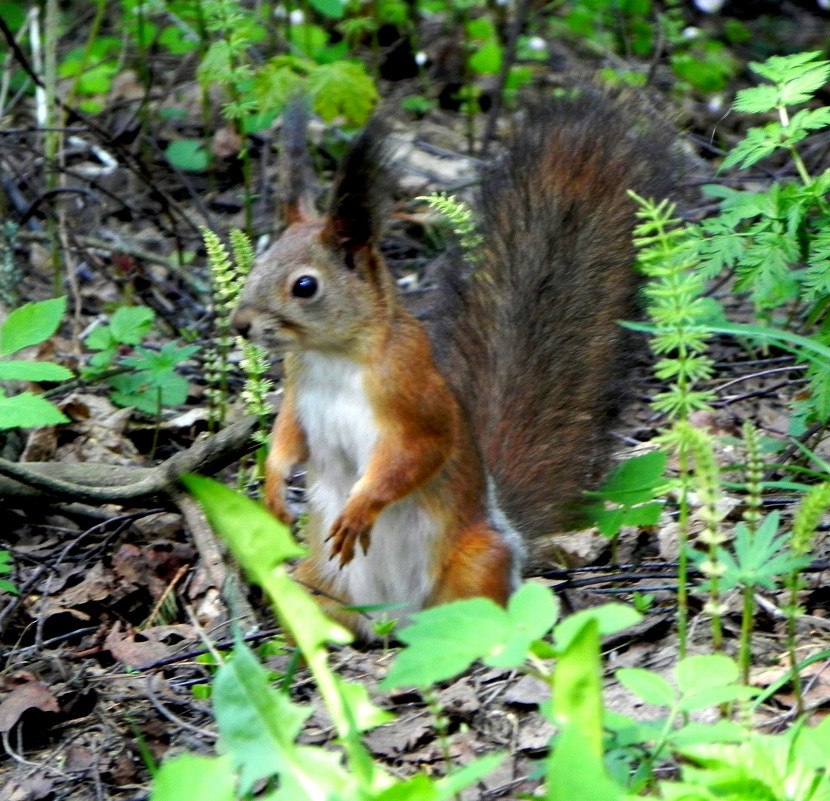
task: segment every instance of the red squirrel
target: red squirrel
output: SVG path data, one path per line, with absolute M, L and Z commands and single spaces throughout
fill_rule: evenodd
M 641 115 L 594 92 L 537 109 L 500 158 L 483 172 L 480 187 L 480 229 L 484 240 L 476 259 L 450 257 L 436 273 L 432 309 L 422 322 L 405 308 L 379 248 L 383 195 L 390 190 L 381 123 L 371 123 L 351 146 L 336 177 L 327 213 L 317 216 L 298 192 L 287 204 L 288 229 L 254 264 L 232 319 L 237 329 L 274 355 L 285 354 L 284 396 L 273 431 L 266 470 L 265 503 L 278 518 L 289 523 L 283 484 L 297 464 L 307 464 L 309 557 L 297 565 L 296 578 L 347 605 L 403 604 L 388 614 L 397 617 L 442 602 L 482 595 L 504 604 L 520 579 L 525 540 L 567 529 L 583 491 L 595 485 L 608 460 L 609 434 L 631 359 L 631 338 L 618 322 L 636 317 L 638 285 L 631 239 L 636 207 L 626 191 L 662 198 L 670 192 L 674 178 L 671 137 Z M 367 616 L 335 609 L 334 616 L 366 640 L 375 636 Z

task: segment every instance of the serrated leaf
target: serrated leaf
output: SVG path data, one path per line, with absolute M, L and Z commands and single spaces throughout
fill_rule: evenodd
M 60 424 L 69 422 L 68 418 L 46 399 L 29 392 L 24 392 L 12 397 L 0 395 L 0 429 L 21 428 L 26 428 Z
M 737 94 L 732 107 L 737 111 L 747 113 L 765 113 L 778 106 L 779 100 L 779 92 L 776 87 L 764 85 L 740 90 Z
M 404 686 L 424 686 L 453 677 L 467 668 L 476 660 L 497 652 L 506 640 L 509 632 L 507 611 L 491 600 L 483 597 L 458 601 L 421 611 L 412 615 L 412 624 L 402 629 L 397 635 L 407 646 L 397 657 L 381 686 L 385 689 Z
M 237 642 L 233 656 L 218 669 L 213 686 L 212 700 L 215 717 L 225 751 L 232 757 L 235 768 L 239 771 L 241 791 L 246 793 L 258 779 L 270 777 L 285 770 L 290 761 L 288 754 L 293 748 L 295 739 L 313 708 L 296 705 L 268 685 L 267 674 L 244 643 Z
M 558 617 L 559 608 L 555 597 L 550 589 L 536 582 L 527 581 L 509 599 L 507 609 L 509 625 L 507 639 L 497 651 L 482 658 L 485 664 L 498 667 L 520 667 L 526 659 L 532 643 L 546 635 Z
M 652 500 L 654 496 L 654 489 L 664 482 L 664 475 L 668 456 L 664 451 L 657 450 L 653 452 L 630 458 L 613 469 L 598 493 L 602 497 L 613 502 L 629 506 Z
M 26 304 L 12 311 L 8 316 L 0 329 L 0 355 L 5 356 L 32 345 L 38 344 L 55 334 L 66 309 L 66 297 L 60 297 L 54 299 Z
M 147 306 L 121 306 L 113 313 L 109 321 L 109 327 L 112 337 L 119 343 L 134 345 L 138 345 L 150 330 L 156 314 Z
M 366 122 L 378 97 L 378 92 L 372 79 L 366 72 L 362 64 L 348 61 L 339 61 L 334 63 L 317 66 L 308 78 L 309 91 L 314 96 L 314 109 L 326 122 L 330 122 L 342 114 L 354 125 L 361 125 Z
M 10 361 L 0 361 L 0 380 L 13 380 L 37 382 L 45 381 L 58 382 L 72 379 L 75 375 L 68 369 L 60 365 L 48 362 Z

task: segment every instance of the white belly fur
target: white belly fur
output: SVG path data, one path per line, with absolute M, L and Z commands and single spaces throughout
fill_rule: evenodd
M 310 352 L 303 355 L 298 385 L 298 413 L 310 446 L 308 469 L 308 496 L 314 523 L 309 534 L 325 539 L 334 521 L 340 513 L 353 486 L 366 469 L 379 432 L 365 390 L 363 369 L 352 361 L 338 356 Z M 331 583 L 334 594 L 353 605 L 392 604 L 407 600 L 407 607 L 389 611 L 389 617 L 397 618 L 422 607 L 430 591 L 432 542 L 437 536 L 438 523 L 419 505 L 417 492 L 383 510 L 372 530 L 370 547 L 366 555 L 358 545 L 353 561 L 341 569 L 338 560 L 320 560 L 318 572 Z M 329 544 L 317 543 L 316 551 L 326 553 Z

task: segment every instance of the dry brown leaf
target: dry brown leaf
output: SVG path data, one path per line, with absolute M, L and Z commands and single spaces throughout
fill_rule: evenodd
M 9 692 L 0 704 L 0 732 L 5 733 L 12 729 L 26 710 L 31 709 L 38 709 L 45 712 L 60 712 L 60 708 L 57 700 L 51 690 L 39 681 L 33 680 L 16 687 Z
M 109 651 L 116 660 L 131 667 L 138 668 L 168 658 L 181 649 L 179 644 L 169 645 L 163 641 L 172 637 L 180 642 L 184 640 L 195 639 L 195 632 L 189 624 L 153 627 L 139 632 L 122 632 L 121 621 L 116 622 L 104 641 L 104 648 Z M 136 641 L 137 636 L 144 638 L 140 641 Z

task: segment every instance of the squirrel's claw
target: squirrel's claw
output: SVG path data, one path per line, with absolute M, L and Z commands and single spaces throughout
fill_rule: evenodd
M 355 545 L 358 540 L 364 554 L 367 554 L 371 539 L 371 523 L 367 524 L 361 521 L 354 521 L 341 514 L 332 527 L 327 540 L 331 542 L 331 558 L 340 557 L 340 569 L 353 560 L 355 553 Z

